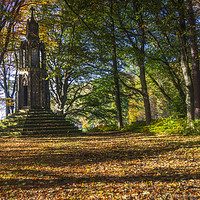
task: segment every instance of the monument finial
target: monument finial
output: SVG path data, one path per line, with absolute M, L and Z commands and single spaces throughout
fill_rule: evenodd
M 31 13 L 31 19 L 30 17 L 27 21 L 26 36 L 28 40 L 33 40 L 37 39 L 38 41 L 39 37 L 39 29 L 38 24 L 34 18 L 34 12 L 35 8 L 31 7 L 30 9 Z
M 33 14 L 33 12 L 36 10 L 32 7 L 30 8 L 31 12 L 31 20 L 34 19 Z

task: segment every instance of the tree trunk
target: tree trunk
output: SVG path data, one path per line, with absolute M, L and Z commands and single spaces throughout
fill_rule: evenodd
M 140 40 L 141 45 L 140 49 L 137 44 L 137 42 L 135 43 L 132 38 L 129 31 L 125 27 L 121 20 L 120 21 L 121 26 L 127 36 L 127 37 L 131 44 L 133 49 L 135 52 L 138 65 L 140 69 L 140 79 L 142 88 L 142 92 L 144 104 L 145 110 L 146 123 L 147 125 L 150 124 L 151 120 L 151 111 L 149 98 L 146 81 L 145 72 L 144 60 L 145 58 L 145 52 L 144 48 L 145 44 L 145 40 L 144 25 L 141 13 L 140 14 L 139 25 L 140 29 L 141 41 Z M 137 13 L 139 13 L 140 8 L 139 10 L 136 6 Z M 135 4 L 134 7 L 135 9 Z
M 149 97 L 147 87 L 145 73 L 144 59 L 141 59 L 141 57 L 139 62 L 140 72 L 140 78 L 142 89 L 143 98 L 145 110 L 146 124 L 149 125 L 151 121 L 151 111 Z
M 191 0 L 186 0 L 187 17 L 189 29 L 190 46 L 191 50 L 192 62 L 193 75 L 193 79 L 194 97 L 194 119 L 200 119 L 200 81 L 199 62 L 197 39 L 196 22 L 195 20 L 194 13 Z
M 118 72 L 116 58 L 116 48 L 114 47 L 112 47 L 112 51 L 113 67 L 113 73 L 114 79 L 115 95 L 115 100 L 117 111 L 118 124 L 118 128 L 121 129 L 123 126 L 122 114 L 121 107 L 120 92 L 119 81 L 118 76 Z
M 179 8 L 181 8 L 179 11 L 180 33 L 179 31 L 179 35 L 180 48 L 181 56 L 181 66 L 185 83 L 186 98 L 185 99 L 186 106 L 187 112 L 187 121 L 189 122 L 194 119 L 194 114 L 193 116 L 194 111 L 193 102 L 193 90 L 192 83 L 191 72 L 188 63 L 188 59 L 186 41 L 187 41 L 186 38 L 185 32 L 186 34 L 185 16 L 184 9 L 182 9 L 184 1 L 180 1 L 181 5 L 179 5 Z
M 122 113 L 121 108 L 120 91 L 119 83 L 118 72 L 117 62 L 116 49 L 115 33 L 115 29 L 114 20 L 112 16 L 113 12 L 113 4 L 112 0 L 111 1 L 110 11 L 111 13 L 111 46 L 112 44 L 111 49 L 112 56 L 113 70 L 114 81 L 115 95 L 115 100 L 117 111 L 118 125 L 118 129 L 121 129 L 123 126 Z
M 143 24 L 142 16 L 141 16 L 139 24 L 141 28 L 141 32 L 140 30 L 141 36 L 141 53 L 137 56 L 139 68 L 140 68 L 140 78 L 142 89 L 143 98 L 145 110 L 146 124 L 149 125 L 151 121 L 151 111 L 149 98 L 147 86 L 146 80 L 144 58 L 145 60 L 145 52 L 144 48 L 145 44 L 145 35 L 144 31 Z

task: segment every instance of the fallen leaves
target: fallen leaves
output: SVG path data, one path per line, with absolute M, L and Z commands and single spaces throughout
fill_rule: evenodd
M 84 199 L 181 199 L 196 198 L 200 197 L 200 136 L 191 137 L 173 136 L 145 136 L 134 134 L 120 134 L 112 136 L 101 136 L 67 137 L 38 137 L 0 138 L 0 195 L 1 199 Z

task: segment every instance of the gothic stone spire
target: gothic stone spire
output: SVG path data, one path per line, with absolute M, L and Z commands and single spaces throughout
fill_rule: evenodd
M 34 20 L 33 12 L 36 10 L 32 7 L 30 8 L 31 12 L 31 20 Z
M 34 16 L 34 10 L 35 10 L 32 6 L 31 9 L 31 17 L 30 21 L 29 19 L 27 20 L 26 35 L 27 39 L 31 41 L 35 40 L 39 40 L 39 30 L 38 23 L 35 21 Z

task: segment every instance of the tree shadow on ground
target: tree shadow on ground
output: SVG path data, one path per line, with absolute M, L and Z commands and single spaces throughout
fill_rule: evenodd
M 39 164 L 43 166 L 54 167 L 62 167 L 70 165 L 73 166 L 77 166 L 91 164 L 97 163 L 96 164 L 109 161 L 127 161 L 153 157 L 177 150 L 180 148 L 190 148 L 194 146 L 200 146 L 200 141 L 192 142 L 191 141 L 185 142 L 181 142 L 177 143 L 173 141 L 173 142 L 162 144 L 162 146 L 153 147 L 133 146 L 130 148 L 127 146 L 117 147 L 119 146 L 114 146 L 107 149 L 77 149 L 73 151 L 66 151 L 65 147 L 56 148 L 52 147 L 48 147 L 41 152 L 37 152 L 31 153 L 31 150 L 12 150 L 8 151 L 11 152 L 10 156 L 5 154 L 0 157 L 1 163 L 9 167 L 11 163 L 19 167 L 33 164 Z M 14 159 L 12 154 L 15 155 Z
M 89 164 L 98 164 L 103 162 L 120 161 L 127 161 L 141 159 L 146 159 L 178 150 L 180 148 L 189 148 L 199 146 L 200 141 L 192 142 L 191 141 L 178 143 L 174 142 L 166 143 L 166 146 L 150 147 L 134 146 L 134 149 L 125 149 L 125 147 L 121 148 L 113 147 L 106 150 L 77 150 L 72 152 L 62 153 L 62 150 L 67 150 L 64 148 L 48 148 L 40 153 L 36 152 L 32 154 L 23 155 L 23 152 L 18 151 L 18 156 L 9 155 L 0 156 L 1 162 L 4 165 L 6 173 L 11 174 L 11 178 L 0 178 L 0 190 L 6 190 L 19 188 L 23 189 L 40 188 L 47 188 L 67 185 L 66 187 L 74 183 L 89 183 L 93 182 L 116 183 L 132 182 L 153 181 L 169 182 L 183 180 L 196 179 L 200 179 L 200 173 L 192 174 L 188 171 L 182 172 L 179 168 L 175 169 L 167 169 L 160 169 L 159 173 L 154 169 L 148 171 L 143 173 L 133 174 L 115 175 L 117 176 L 109 175 L 105 176 L 100 173 L 98 174 L 78 174 L 76 175 L 72 173 L 70 174 L 63 172 L 64 176 L 52 171 L 32 170 L 20 170 L 24 167 L 30 167 L 35 164 L 44 167 L 49 167 L 50 169 L 69 166 L 73 167 L 82 166 Z M 10 166 L 14 166 L 19 170 L 9 170 Z
M 125 161 L 141 159 L 163 154 L 172 151 L 176 150 L 180 147 L 167 146 L 162 148 L 158 147 L 151 147 L 143 148 L 135 145 L 135 149 L 121 149 L 116 147 L 112 147 L 111 149 L 92 150 L 90 151 L 85 149 L 77 150 L 76 151 L 63 153 L 62 151 L 67 150 L 62 148 L 49 148 L 44 150 L 40 153 L 30 154 L 23 155 L 23 150 L 19 151 L 14 150 L 13 153 L 19 152 L 17 156 L 13 159 L 13 155 L 7 156 L 9 155 L 0 156 L 3 164 L 9 166 L 13 161 L 15 166 L 21 167 L 19 166 L 25 166 L 31 164 L 36 164 L 38 163 L 44 166 L 55 167 L 61 167 L 69 165 L 73 166 L 73 165 L 77 166 L 112 161 Z
M 5 190 L 16 189 L 18 188 L 26 190 L 31 189 L 47 188 L 65 186 L 65 188 L 69 187 L 74 184 L 91 183 L 95 183 L 99 182 L 106 183 L 121 183 L 130 182 L 128 183 L 135 182 L 145 182 L 149 181 L 154 182 L 177 182 L 181 180 L 191 180 L 200 179 L 200 173 L 192 174 L 188 170 L 183 173 L 177 173 L 180 169 L 174 169 L 166 173 L 166 169 L 161 169 L 158 175 L 155 170 L 150 170 L 150 171 L 137 174 L 130 174 L 118 176 L 108 175 L 106 176 L 101 174 L 97 175 L 91 174 L 93 175 L 72 176 L 64 175 L 66 176 L 56 174 L 51 172 L 36 170 L 10 170 L 9 172 L 13 174 L 17 173 L 18 174 L 27 174 L 30 178 L 21 179 L 19 178 L 4 179 L 0 178 L 0 191 Z M 200 185 L 196 187 L 200 189 Z M 44 177 L 49 177 L 47 178 Z

